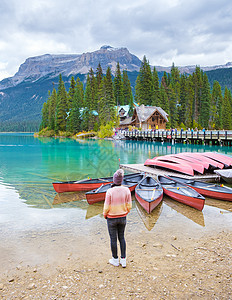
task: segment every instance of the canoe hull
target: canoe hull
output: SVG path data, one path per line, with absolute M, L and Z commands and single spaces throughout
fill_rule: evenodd
M 173 176 L 170 176 L 170 178 L 177 181 L 187 185 L 188 186 L 189 186 L 202 195 L 211 198 L 222 200 L 232 201 L 232 188 L 221 185 L 210 183 L 202 182 L 195 180 L 190 180 Z
M 108 191 L 102 191 L 104 192 L 99 191 L 95 192 L 95 190 L 88 192 L 85 194 L 87 202 L 91 205 L 92 204 L 103 201 L 105 200 L 106 192 Z M 133 185 L 129 187 L 128 187 L 131 192 L 133 192 L 134 191 L 137 184 L 137 183 Z
M 153 159 L 147 159 L 144 164 L 146 166 L 150 166 L 161 167 L 167 169 L 171 169 L 169 170 L 175 171 L 192 176 L 194 176 L 194 172 L 191 166 L 185 165 L 187 164 L 176 163 L 168 161 L 167 161 L 160 159 L 159 160 Z
M 151 176 L 145 176 L 138 184 L 135 189 L 135 196 L 137 200 L 140 204 L 147 212 L 147 213 L 151 213 L 154 209 L 156 207 L 157 207 L 162 200 L 163 198 L 163 190 L 161 184 Z
M 113 182 L 113 177 L 108 177 L 104 178 L 92 179 L 76 181 L 62 182 L 56 182 L 52 183 L 54 188 L 57 193 L 69 192 L 86 191 L 90 191 L 98 188 L 102 186 Z M 141 180 L 142 173 L 134 173 L 130 174 L 124 175 L 124 179 L 126 179 L 131 180 L 129 179 L 136 180 L 137 177 L 139 179 L 137 180 Z
M 188 195 L 183 195 L 176 193 L 173 191 L 168 190 L 163 187 L 164 193 L 171 198 L 181 203 L 185 204 L 194 208 L 201 211 L 204 207 L 205 200 L 187 196 Z
M 70 192 L 83 191 L 87 191 L 99 188 L 102 184 L 105 184 L 112 183 L 112 181 L 109 181 L 105 183 L 100 182 L 96 183 L 59 183 L 53 183 L 53 186 L 55 190 L 57 193 Z
M 196 191 L 204 196 L 211 198 L 222 200 L 228 201 L 232 201 L 232 193 L 222 193 L 208 190 L 208 191 L 204 189 L 195 187 L 192 186 L 193 189 L 196 190 Z
M 159 198 L 152 200 L 154 201 L 149 202 L 144 199 L 141 197 L 136 193 L 135 192 L 135 196 L 138 201 L 143 208 L 150 214 L 154 209 L 155 208 L 159 205 L 163 198 L 163 194 L 158 197 Z

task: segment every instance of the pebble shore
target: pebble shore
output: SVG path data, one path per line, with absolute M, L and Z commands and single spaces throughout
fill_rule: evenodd
M 89 259 L 75 256 L 75 253 L 63 253 L 63 259 L 56 261 L 34 265 L 26 264 L 19 264 L 0 274 L 0 299 L 126 299 L 232 299 L 232 273 L 231 269 L 232 255 L 232 232 L 228 230 L 204 238 L 197 239 L 178 245 L 178 237 L 173 236 L 168 248 L 161 243 L 148 241 L 131 242 L 128 246 L 127 268 L 114 267 L 107 262 L 109 257 L 97 253 Z

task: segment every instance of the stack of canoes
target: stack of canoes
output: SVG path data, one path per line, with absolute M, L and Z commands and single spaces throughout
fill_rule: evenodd
M 232 201 L 232 188 L 223 185 L 208 183 L 197 180 L 190 179 L 186 179 L 176 176 L 164 176 L 158 175 L 157 180 L 152 177 L 147 176 L 143 173 L 133 173 L 125 175 L 123 180 L 122 185 L 127 186 L 131 192 L 135 191 L 135 197 L 143 209 L 149 214 L 157 207 L 162 200 L 164 194 L 177 201 L 183 203 L 199 210 L 203 209 L 205 200 L 204 196 L 221 200 Z M 196 172 L 202 174 L 207 170 L 224 171 L 232 171 L 232 157 L 217 153 L 210 152 L 198 153 L 187 153 L 182 153 L 157 157 L 146 161 L 145 165 L 152 165 L 174 170 L 185 174 L 192 175 Z M 113 177 L 105 177 L 93 179 L 84 179 L 79 181 L 55 182 L 53 184 L 55 191 L 59 193 L 68 192 L 87 191 L 85 195 L 88 203 L 91 204 L 104 201 L 107 190 L 112 187 Z
M 213 171 L 217 169 L 222 169 L 227 168 L 232 169 L 232 157 L 214 152 L 205 152 L 201 153 L 195 152 L 194 153 L 190 152 L 185 152 L 183 153 L 173 154 L 162 156 L 155 157 L 151 159 L 147 159 L 144 164 L 146 166 L 151 166 L 170 170 L 192 176 L 196 173 L 197 174 L 202 174 Z

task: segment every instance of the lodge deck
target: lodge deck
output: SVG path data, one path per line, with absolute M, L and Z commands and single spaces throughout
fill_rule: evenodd
M 157 178 L 158 175 L 169 175 L 178 176 L 184 178 L 198 180 L 209 182 L 216 182 L 220 181 L 220 176 L 216 174 L 212 174 L 198 175 L 190 176 L 175 172 L 169 171 L 171 170 L 166 170 L 158 168 L 145 166 L 142 164 L 121 164 L 118 166 L 126 171 L 137 173 L 135 172 L 143 172 L 153 177 Z

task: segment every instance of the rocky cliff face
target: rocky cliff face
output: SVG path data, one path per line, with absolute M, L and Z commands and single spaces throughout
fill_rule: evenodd
M 104 74 L 109 66 L 113 74 L 116 69 L 117 62 L 119 62 L 121 70 L 127 69 L 127 71 L 139 71 L 141 64 L 139 58 L 129 52 L 127 48 L 113 48 L 109 46 L 102 46 L 99 50 L 92 52 L 84 53 L 80 55 L 52 55 L 48 54 L 40 56 L 28 58 L 20 67 L 18 72 L 12 77 L 4 80 L 0 82 L 0 89 L 3 89 L 15 86 L 24 81 L 28 81 L 33 82 L 45 76 L 54 77 L 61 73 L 62 75 L 67 76 L 78 74 L 87 74 L 91 67 L 95 72 L 99 63 L 100 63 Z
M 67 77 L 78 74 L 87 74 L 91 68 L 96 71 L 98 64 L 100 63 L 104 74 L 106 71 L 109 66 L 113 74 L 116 69 L 117 62 L 119 62 L 121 70 L 125 69 L 129 72 L 135 71 L 139 71 L 141 64 L 141 60 L 137 57 L 129 52 L 127 48 L 113 48 L 110 46 L 103 46 L 98 50 L 93 52 L 89 52 L 78 55 L 79 54 L 67 55 L 55 55 L 47 54 L 40 56 L 28 58 L 19 68 L 19 71 L 12 77 L 4 79 L 0 83 L 0 90 L 16 86 L 22 82 L 34 82 L 44 77 L 51 78 L 57 77 L 60 74 Z M 232 68 L 232 63 L 230 62 L 225 65 L 212 66 L 206 67 L 201 67 L 202 71 L 207 71 L 228 68 Z M 181 73 L 185 73 L 190 74 L 194 72 L 196 66 L 185 66 L 183 67 L 178 67 Z M 170 72 L 171 67 L 156 66 L 156 70 L 159 72 L 164 72 L 162 71 Z

